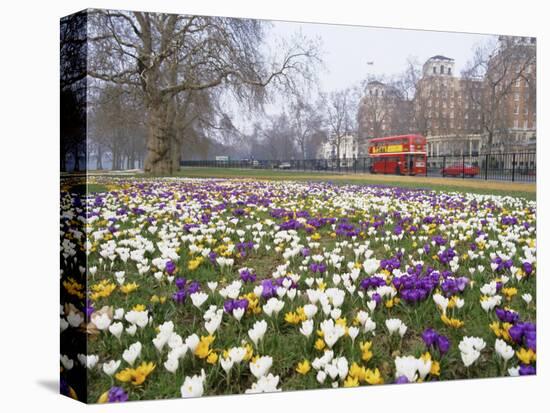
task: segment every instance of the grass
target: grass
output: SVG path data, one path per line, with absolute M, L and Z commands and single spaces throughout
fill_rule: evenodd
M 468 370 L 463 366 L 457 346 L 464 335 L 483 337 L 489 349 L 493 348 L 495 337 L 487 325 L 496 319 L 494 313 L 485 313 L 479 304 L 480 296 L 479 287 L 491 279 L 490 273 L 476 274 L 472 278 L 474 285 L 461 295 L 466 303 L 464 307 L 449 314 L 465 321 L 465 326 L 457 330 L 444 325 L 431 298 L 412 306 L 401 302 L 390 308 L 381 308 L 373 313 L 373 319 L 377 324 L 377 335 L 373 337 L 360 335 L 353 345 L 349 338 L 342 338 L 334 348 L 336 356 L 345 356 L 350 364 L 354 361 L 362 364 L 358 342 L 372 339 L 374 356 L 365 365 L 370 368 L 379 368 L 387 383 L 393 380 L 394 358 L 399 355 L 413 355 L 417 357 L 426 351 L 420 335 L 424 328 L 430 326 L 449 337 L 452 344 L 450 352 L 441 359 L 441 375 L 433 380 L 450 380 L 469 377 L 493 377 L 499 375 L 498 361 L 491 350 L 485 351 L 481 360 Z M 150 361 L 156 363 L 156 369 L 142 386 L 133 386 L 110 379 L 98 369 L 88 371 L 88 400 L 92 402 L 113 385 L 121 385 L 129 391 L 132 399 L 158 399 L 178 397 L 184 375 L 198 374 L 201 368 L 206 369 L 208 394 L 228 394 L 241 393 L 255 381 L 246 363 L 233 370 L 229 382 L 219 364 L 213 366 L 190 355 L 183 360 L 176 375 L 167 372 L 163 365 L 167 352 L 160 355 L 150 343 L 157 333 L 153 327 L 147 327 L 132 337 L 124 333 L 120 342 L 108 333 L 90 337 L 88 344 L 88 354 L 98 354 L 102 361 L 120 358 L 121 353 L 132 343 L 139 341 L 144 345 L 141 357 L 137 362 Z M 299 327 L 284 322 L 284 314 L 297 308 L 307 302 L 304 294 L 291 302 L 286 300 L 284 309 L 274 321 L 262 314 L 244 316 L 240 323 L 226 316 L 217 334 L 212 348 L 219 353 L 247 338 L 247 332 L 255 321 L 265 318 L 270 325 L 260 349 L 253 354 L 271 355 L 274 359 L 272 371 L 280 376 L 283 391 L 327 387 L 316 382 L 314 371 L 303 377 L 295 371 L 296 364 L 306 358 L 311 360 L 323 352 L 313 350 L 316 334 L 307 339 L 297 332 Z M 150 275 L 141 276 L 131 259 L 126 264 L 117 259 L 112 267 L 101 262 L 98 248 L 101 240 L 89 256 L 88 266 L 97 266 L 99 270 L 95 278 L 88 278 L 88 288 L 103 278 L 112 282 L 114 271 L 126 271 L 127 282 L 138 282 L 139 290 L 126 295 L 117 288 L 110 296 L 96 300 L 93 305 L 98 309 L 105 305 L 128 310 L 139 303 L 147 306 L 154 318 L 156 326 L 164 320 L 174 320 L 176 331 L 184 338 L 195 331 L 199 336 L 207 334 L 203 327 L 202 311 L 193 307 L 189 301 L 180 306 L 170 300 L 175 286 L 165 281 L 159 283 Z M 279 253 L 269 253 L 264 250 L 251 251 L 243 257 L 236 256 L 233 268 L 223 274 L 207 260 L 194 271 L 188 271 L 187 265 L 192 256 L 183 243 L 177 261 L 178 275 L 200 282 L 204 289 L 207 281 L 219 281 L 221 287 L 240 277 L 235 269 L 245 266 L 255 268 L 259 279 L 268 278 L 276 266 L 284 261 Z M 401 186 L 430 187 L 422 177 L 409 180 L 399 177 L 386 177 L 323 175 L 281 172 L 204 169 L 182 169 L 180 176 L 251 178 L 259 179 L 328 180 L 341 183 L 372 184 L 391 184 L 395 182 L 377 178 L 393 178 Z M 535 305 L 528 308 L 521 298 L 522 293 L 528 292 L 535 296 L 536 283 L 533 276 L 521 284 L 521 291 L 505 304 L 522 312 L 522 320 L 535 321 Z M 385 331 L 384 320 L 394 317 L 399 318 L 410 328 L 401 345 Z M 356 296 L 346 299 L 342 307 L 342 314 L 350 326 L 358 311 L 366 309 L 367 298 L 362 299 Z M 334 250 L 343 239 L 331 235 L 332 229 L 328 226 L 318 230 L 321 246 L 328 251 Z M 394 227 L 389 225 L 370 239 L 370 247 L 379 259 L 387 255 L 383 242 L 378 239 L 386 230 L 391 231 Z M 156 211 L 155 216 L 157 227 L 176 225 L 171 212 Z M 399 247 L 414 255 L 418 245 L 406 236 L 402 241 L 390 242 L 391 249 Z M 244 217 L 239 224 L 239 228 L 271 218 L 267 211 L 258 211 L 254 218 Z M 355 225 L 376 213 L 376 208 L 346 217 Z M 291 193 L 279 200 L 282 205 L 303 202 L 302 207 L 309 209 L 308 202 Z M 328 199 L 320 212 L 324 217 L 339 213 L 332 200 Z M 88 186 L 88 191 L 98 191 L 109 188 L 109 178 Z M 126 231 L 139 225 L 130 221 L 121 225 L 121 240 L 131 236 Z M 212 294 L 203 309 L 212 304 L 223 306 L 223 300 L 219 294 Z M 457 241 L 456 250 L 461 257 L 469 248 L 469 241 Z M 218 217 L 222 223 L 233 218 L 232 210 L 236 205 L 232 205 Z M 354 262 L 355 258 L 352 250 L 342 248 L 343 262 Z M 425 265 L 444 269 L 435 257 L 425 256 Z M 465 266 L 489 265 L 485 257 L 469 261 Z M 158 237 L 144 230 L 140 233 L 152 242 L 158 242 Z M 168 298 L 165 303 L 151 303 L 152 295 Z M 298 286 L 301 291 L 308 289 L 303 275 Z M 292 262 L 290 269 L 298 273 L 299 259 Z M 451 186 L 430 183 L 434 189 L 442 190 Z M 299 231 L 301 242 L 307 246 L 306 232 Z M 488 235 L 490 239 L 497 239 L 500 232 L 492 230 Z M 235 233 L 226 235 L 236 244 L 240 239 Z M 157 251 L 145 254 L 149 260 L 159 255 Z M 325 279 L 329 287 L 333 287 L 331 277 L 327 272 Z M 190 188 L 186 187 L 175 198 L 188 193 Z M 254 285 L 246 285 L 243 292 L 250 292 Z M 435 226 L 429 237 L 439 234 Z M 156 203 L 154 196 L 146 202 Z M 488 188 L 483 191 L 501 191 Z M 492 182 L 475 182 L 479 185 Z M 127 365 L 123 362 L 120 371 Z
M 181 170 L 173 176 L 186 177 L 211 178 L 247 178 L 273 180 L 318 181 L 329 181 L 339 184 L 373 185 L 372 184 L 395 186 L 410 188 L 422 188 L 448 192 L 465 192 L 498 195 L 509 195 L 522 197 L 531 200 L 536 199 L 536 184 L 532 183 L 503 182 L 499 181 L 487 181 L 472 179 L 404 176 L 361 174 L 344 174 L 278 171 L 278 170 L 263 170 L 248 169 L 187 167 Z

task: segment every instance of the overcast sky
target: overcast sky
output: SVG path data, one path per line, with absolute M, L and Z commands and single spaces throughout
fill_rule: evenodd
M 348 87 L 370 75 L 384 75 L 388 76 L 402 72 L 405 68 L 408 57 L 417 57 L 422 63 L 430 57 L 436 55 L 443 55 L 455 59 L 455 74 L 459 75 L 461 70 L 472 56 L 474 47 L 495 38 L 493 35 L 396 29 L 341 25 L 287 22 L 273 22 L 272 36 L 286 37 L 300 29 L 307 37 L 318 37 L 322 39 L 326 72 L 320 74 L 321 88 L 326 91 Z M 372 66 L 366 63 L 373 62 Z
M 273 21 L 272 26 L 266 37 L 266 50 L 277 50 L 281 39 L 289 39 L 300 30 L 307 38 L 320 38 L 324 68 L 318 75 L 320 83 L 320 91 L 325 92 L 356 86 L 360 81 L 370 77 L 381 78 L 399 74 L 405 70 L 408 58 L 415 58 L 422 64 L 431 56 L 442 55 L 455 59 L 455 75 L 459 76 L 461 71 L 472 57 L 475 46 L 497 40 L 495 35 L 396 29 L 359 26 L 307 23 Z M 232 107 L 234 124 L 244 133 L 250 133 L 252 126 L 251 118 L 241 111 L 237 103 L 228 102 L 228 107 Z M 265 106 L 266 114 L 273 115 L 280 113 L 286 106 L 286 100 L 280 100 L 276 98 L 274 102 Z

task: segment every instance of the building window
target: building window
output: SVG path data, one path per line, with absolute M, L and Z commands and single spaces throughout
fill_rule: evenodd
M 519 93 L 515 93 L 514 95 L 514 99 L 515 101 L 519 101 Z
M 437 69 L 435 65 L 433 68 L 433 74 L 437 74 Z
M 518 78 L 515 83 L 515 87 L 518 88 L 521 86 L 521 80 L 522 79 Z
M 448 75 L 451 75 L 451 69 L 449 66 L 448 71 Z
M 524 120 L 524 129 L 528 129 L 528 120 Z
M 514 110 L 514 114 L 517 114 L 515 115 L 519 114 L 519 105 L 516 104 Z
M 442 66 L 441 64 L 440 69 L 440 74 L 444 74 L 444 69 L 445 69 L 443 64 Z
M 514 119 L 514 128 L 518 128 L 519 127 L 519 123 L 518 119 Z

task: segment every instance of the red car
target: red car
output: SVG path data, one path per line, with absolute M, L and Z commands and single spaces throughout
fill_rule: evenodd
M 441 171 L 442 176 L 455 176 L 453 177 L 463 176 L 474 177 L 480 173 L 480 169 L 478 166 L 467 164 L 454 164 L 445 167 Z

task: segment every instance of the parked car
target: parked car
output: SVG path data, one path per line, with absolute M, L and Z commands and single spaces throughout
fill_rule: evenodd
M 455 164 L 447 166 L 441 170 L 442 176 L 452 176 L 456 177 L 459 176 L 463 176 L 474 177 L 480 173 L 480 169 L 477 165 L 465 164 L 458 163 L 460 164 Z
M 291 165 L 290 162 L 283 162 L 279 164 L 278 168 L 281 169 L 291 169 Z

